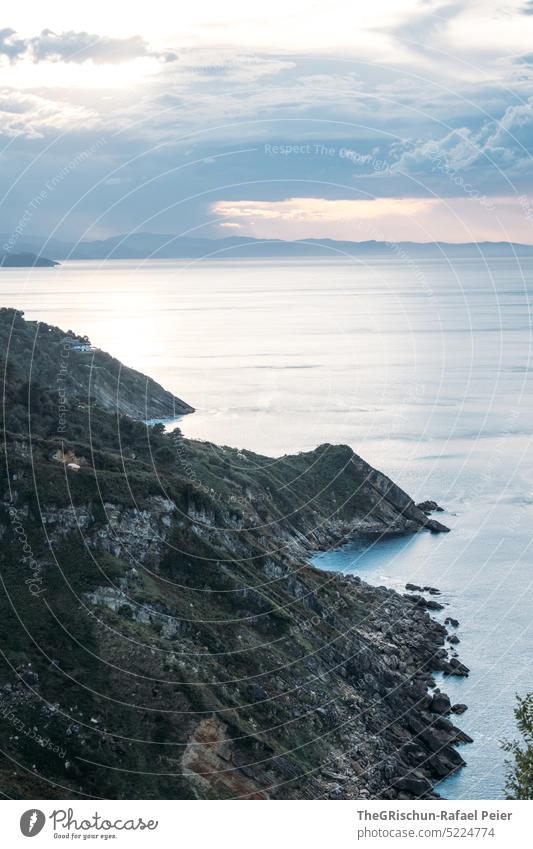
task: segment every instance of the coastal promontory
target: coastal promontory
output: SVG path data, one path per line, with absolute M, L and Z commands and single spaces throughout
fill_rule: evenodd
M 12 798 L 56 798 L 267 799 L 433 799 L 437 782 L 465 764 L 457 747 L 470 739 L 451 722 L 451 701 L 437 689 L 433 674 L 468 675 L 446 639 L 447 627 L 431 617 L 423 597 L 368 585 L 359 578 L 320 570 L 309 563 L 311 553 L 352 539 L 448 530 L 417 506 L 405 492 L 346 446 L 325 444 L 310 452 L 275 458 L 189 439 L 145 422 L 147 410 L 193 409 L 137 372 L 125 369 L 81 336 L 25 320 L 21 313 L 7 309 L 0 313 L 0 351 L 5 376 L 0 526 L 3 588 L 0 603 L 0 693 L 3 712 L 38 735 L 17 734 L 7 719 L 0 726 L 2 791 Z M 72 373 L 66 414 L 61 420 L 56 378 L 64 351 Z

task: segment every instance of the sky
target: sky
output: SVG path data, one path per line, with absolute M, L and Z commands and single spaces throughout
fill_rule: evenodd
M 267 5 L 231 0 L 222 3 L 200 1 L 184 6 L 158 0 L 121 6 L 96 0 L 87 5 L 55 0 L 45 3 L 28 0 L 0 13 L 0 231 L 13 247 L 30 233 L 72 240 L 104 238 L 120 233 L 142 231 L 206 237 L 319 238 L 438 241 L 508 240 L 533 244 L 533 0 L 395 0 L 308 2 L 271 0 Z

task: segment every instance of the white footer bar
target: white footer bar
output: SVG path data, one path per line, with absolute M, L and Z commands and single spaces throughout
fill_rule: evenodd
M 6 847 L 27 846 L 41 847 L 69 845 L 132 847 L 184 847 L 188 849 L 307 849 L 399 849 L 483 846 L 495 849 L 530 849 L 533 845 L 533 802 L 483 801 L 474 802 L 440 801 L 415 802 L 317 801 L 168 801 L 158 800 L 110 801 L 36 801 L 2 801 L 2 845 Z

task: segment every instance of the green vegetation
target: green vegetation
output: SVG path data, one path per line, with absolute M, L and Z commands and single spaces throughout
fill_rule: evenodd
M 9 388 L 9 376 L 16 372 L 16 390 L 9 394 L 9 419 L 6 426 L 13 430 L 27 427 L 27 410 L 35 417 L 34 432 L 62 433 L 68 422 L 74 429 L 80 418 L 79 413 L 103 410 L 116 415 L 124 415 L 143 420 L 178 416 L 192 412 L 193 408 L 149 378 L 125 366 L 105 352 L 92 348 L 88 339 L 52 326 L 37 322 L 25 321 L 21 311 L 4 308 L 0 310 L 0 347 L 5 385 Z
M 520 741 L 506 742 L 503 748 L 512 756 L 512 760 L 508 765 L 508 772 L 506 790 L 508 799 L 533 800 L 533 693 L 529 693 L 524 698 L 517 697 L 517 706 L 515 712 L 518 728 L 521 737 Z
M 75 797 L 77 793 L 114 798 L 178 798 L 245 795 L 256 790 L 257 781 L 279 783 L 281 798 L 301 795 L 294 777 L 318 769 L 336 744 L 343 753 L 352 709 L 345 662 L 368 644 L 368 621 L 379 611 L 380 597 L 334 575 L 317 571 L 306 564 L 308 549 L 340 540 L 362 521 L 403 521 L 403 510 L 414 510 L 409 498 L 343 446 L 324 445 L 311 452 L 277 460 L 190 439 L 110 410 L 105 392 L 93 395 L 83 356 L 72 354 L 67 410 L 58 430 L 58 398 L 54 381 L 65 340 L 79 337 L 27 321 L 13 309 L 0 312 L 0 340 L 5 374 L 3 415 L 4 453 L 0 523 L 3 592 L 0 602 L 0 692 L 10 710 L 68 752 L 63 760 L 26 738 L 23 745 L 0 714 L 0 783 L 6 793 L 17 798 Z M 239 777 L 206 782 L 187 766 L 195 751 L 190 741 L 198 734 L 219 734 L 222 763 L 231 739 L 231 762 L 239 766 Z M 125 368 L 130 406 L 143 406 L 132 397 L 147 380 Z M 246 768 L 257 761 L 270 763 L 269 769 Z M 316 708 L 334 703 L 320 714 Z

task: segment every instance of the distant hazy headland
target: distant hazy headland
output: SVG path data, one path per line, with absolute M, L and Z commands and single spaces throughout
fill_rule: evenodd
M 59 263 L 55 261 L 28 251 L 18 253 L 8 253 L 0 254 L 0 267 L 56 267 Z

